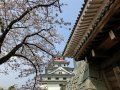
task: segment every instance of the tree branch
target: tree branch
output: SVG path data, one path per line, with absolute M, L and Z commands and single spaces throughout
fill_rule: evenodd
M 22 28 L 28 28 L 24 26 L 25 27 L 13 27 L 10 29 Z
M 42 4 L 44 5 L 40 4 L 39 4 L 30 8 L 29 8 L 20 16 L 16 19 L 12 21 L 11 22 L 7 27 L 4 32 L 0 37 L 0 54 L 1 52 L 1 47 L 4 40 L 8 32 L 9 32 L 13 25 L 14 24 L 19 21 L 31 11 L 37 8 L 42 7 L 49 7 L 55 4 L 58 0 L 55 0 L 55 1 L 49 4 Z
M 33 90 L 35 90 L 36 85 L 37 81 L 37 72 L 38 74 L 37 69 L 35 65 L 31 60 L 26 57 L 22 55 L 16 54 L 14 54 L 14 56 L 21 57 L 25 59 L 31 63 L 35 70 L 36 75 L 35 78 L 35 82 L 33 88 Z
M 43 4 L 45 5 L 39 4 L 37 5 L 27 9 L 20 17 L 14 20 L 9 24 L 7 28 L 11 28 L 13 24 L 19 21 L 26 15 L 31 11 L 37 8 L 42 7 L 49 7 L 55 4 L 58 0 L 55 0 L 55 1 L 49 4 Z
M 54 47 L 54 44 L 53 44 L 47 39 L 43 36 L 39 34 L 38 34 L 40 37 L 44 39 Z
M 39 31 L 32 34 L 28 35 L 23 39 L 23 43 L 24 43 L 26 39 L 33 36 L 38 35 L 38 33 L 42 33 L 40 32 L 45 31 L 52 29 L 50 28 L 48 29 L 42 29 Z
M 16 52 L 21 46 L 22 48 L 23 43 L 19 43 L 21 44 L 15 45 L 17 46 L 13 48 L 8 54 L 1 58 L 0 59 L 0 64 L 2 64 L 8 61 Z
M 42 31 L 37 31 L 39 32 L 36 32 L 32 34 L 26 36 L 23 40 L 24 43 L 26 39 L 30 37 L 34 36 L 41 32 Z
M 35 53 L 33 52 L 29 45 L 26 45 L 29 49 L 33 55 L 35 60 L 36 60 L 37 67 L 39 68 L 39 63 L 37 61 Z M 41 71 L 39 70 L 38 68 L 39 72 Z
M 42 48 L 34 44 L 30 43 L 23 43 L 28 45 L 35 46 L 37 48 L 50 55 L 53 57 L 55 57 L 55 56 Z

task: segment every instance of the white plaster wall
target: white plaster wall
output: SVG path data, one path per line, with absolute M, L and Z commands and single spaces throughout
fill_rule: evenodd
M 55 67 L 58 67 L 57 63 L 56 65 L 55 63 Z
M 56 80 L 56 77 L 52 77 L 51 80 L 48 80 L 48 78 L 42 78 L 42 80 L 50 81 L 55 80 Z M 63 77 L 60 78 L 59 76 L 59 80 L 62 81 L 63 79 Z M 69 78 L 66 78 L 66 80 L 69 80 Z M 57 81 L 58 81 L 58 80 L 57 79 Z
M 60 71 L 61 73 L 62 74 L 67 74 L 65 71 L 59 70 L 55 72 L 55 74 L 59 74 Z
M 60 88 L 59 84 L 48 84 L 48 90 L 60 90 Z
M 47 78 L 43 78 L 42 76 L 42 80 L 47 80 Z

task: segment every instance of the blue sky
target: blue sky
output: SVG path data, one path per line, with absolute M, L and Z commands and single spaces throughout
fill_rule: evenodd
M 60 50 L 58 51 L 63 52 L 64 49 L 67 41 L 68 41 L 69 36 L 72 30 L 78 15 L 84 0 L 62 0 L 60 1 L 69 5 L 65 6 L 64 6 L 61 8 L 63 12 L 61 13 L 61 17 L 63 17 L 65 21 L 71 22 L 71 28 L 70 26 L 71 30 L 70 30 L 63 28 L 59 29 L 59 32 L 62 36 L 63 34 L 64 40 L 61 44 L 57 45 L 57 50 Z M 5 76 L 1 74 L 0 75 L 0 87 L 2 87 L 6 88 L 11 85 L 16 84 L 20 84 L 24 83 L 26 79 L 25 80 L 19 79 L 21 80 L 17 80 L 13 79 L 18 76 L 17 75 L 13 70 L 9 75 Z M 72 59 L 70 59 L 71 64 L 69 65 L 72 66 L 73 66 Z M 69 60 L 68 58 L 67 60 Z
M 62 12 L 61 17 L 63 17 L 65 21 L 71 22 L 71 28 L 70 26 L 71 30 L 63 28 L 59 30 L 60 34 L 63 35 L 64 39 L 64 41 L 59 45 L 57 45 L 57 49 L 61 52 L 63 52 L 64 49 L 67 41 L 68 41 L 68 39 L 72 30 L 78 16 L 80 9 L 81 11 L 81 7 L 82 5 L 84 0 L 62 0 L 60 1 L 68 4 L 68 5 L 61 8 L 63 10 L 63 14 Z
M 64 40 L 61 44 L 57 45 L 57 50 L 60 50 L 58 51 L 63 52 L 64 49 L 68 40 L 71 33 L 71 31 L 72 31 L 78 16 L 79 12 L 81 9 L 82 5 L 84 2 L 84 0 L 61 0 L 61 2 L 69 4 L 66 6 L 62 7 L 63 13 L 62 12 L 61 17 L 63 17 L 65 21 L 71 22 L 71 27 L 70 25 L 71 30 L 63 28 L 59 30 L 59 32 L 62 36 L 63 34 Z M 69 61 L 70 61 L 70 65 L 72 68 L 74 64 L 73 63 L 73 59 L 67 58 L 65 59 Z

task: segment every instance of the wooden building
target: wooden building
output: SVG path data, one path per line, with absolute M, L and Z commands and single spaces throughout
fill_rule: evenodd
M 89 65 L 89 75 L 91 72 L 90 70 L 93 70 L 92 66 L 98 70 L 94 71 L 99 74 L 103 80 L 101 81 L 105 83 L 105 88 L 106 86 L 107 90 L 120 90 L 120 0 L 85 0 L 85 1 L 79 15 L 77 19 L 74 27 L 66 46 L 63 53 L 63 56 L 67 57 L 71 57 L 75 59 L 75 61 L 79 61 L 86 60 Z M 98 90 L 100 88 L 98 88 L 94 90 Z M 83 89 L 79 89 L 77 90 L 81 90 Z M 96 80 L 98 79 L 97 77 Z

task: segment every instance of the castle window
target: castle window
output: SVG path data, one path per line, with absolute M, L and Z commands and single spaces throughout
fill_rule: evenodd
M 48 80 L 51 80 L 50 76 L 49 78 L 48 76 Z
M 63 72 L 59 72 L 60 76 L 62 73 Z
M 56 80 L 59 80 L 58 76 L 57 78 L 56 76 Z
M 63 77 L 63 80 L 66 80 L 66 77 Z

